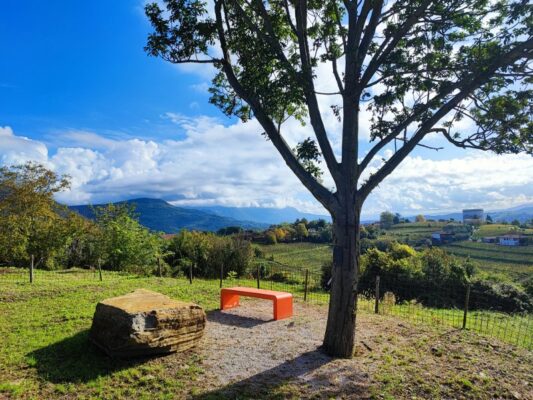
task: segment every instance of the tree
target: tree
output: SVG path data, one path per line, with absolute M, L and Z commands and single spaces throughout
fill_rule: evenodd
M 527 1 L 450 0 L 445 2 L 425 0 L 342 0 L 311 1 L 307 0 L 214 0 L 209 7 L 200 0 L 164 0 L 146 6 L 145 11 L 153 26 L 146 48 L 148 53 L 173 63 L 211 64 L 218 72 L 212 82 L 210 102 L 229 116 L 236 116 L 245 122 L 254 117 L 290 169 L 332 216 L 334 237 L 333 276 L 324 348 L 330 355 L 352 357 L 354 343 L 357 287 L 359 272 L 359 232 L 361 208 L 371 192 L 418 146 L 433 147 L 421 142 L 431 132 L 458 146 L 505 153 L 533 152 L 531 115 L 533 91 L 526 85 L 532 81 L 531 62 L 533 42 L 530 18 L 533 6 Z M 311 139 L 291 147 L 285 138 L 290 119 L 310 124 Z M 369 119 L 371 147 L 364 155 L 359 148 L 362 119 Z M 465 118 L 473 121 L 477 128 L 457 133 L 457 122 Z M 340 121 L 338 130 L 326 127 L 325 119 L 327 111 Z M 320 91 L 314 86 L 319 74 L 321 82 L 332 81 L 334 90 Z M 386 149 L 394 151 L 388 159 L 382 157 Z M 330 107 L 325 108 L 322 99 L 328 99 Z M 336 153 L 332 140 L 341 149 Z M 371 117 L 361 114 L 364 107 Z
M 380 227 L 383 229 L 388 229 L 393 225 L 394 219 L 394 214 L 390 212 L 386 211 L 385 211 L 380 214 Z
M 395 224 L 395 225 L 400 223 L 401 219 L 401 215 L 399 213 L 395 213 L 393 219 L 393 224 Z
M 305 224 L 304 223 L 300 223 L 295 226 L 296 234 L 296 235 L 301 242 L 303 239 L 308 237 L 308 231 Z
M 108 204 L 107 206 L 94 208 L 94 212 L 99 230 L 94 238 L 94 251 L 98 260 L 112 270 L 123 270 L 133 267 L 139 267 L 145 270 L 147 266 L 155 266 L 158 257 L 161 257 L 163 253 L 162 248 L 163 244 L 158 235 L 152 233 L 141 225 L 135 217 L 133 208 L 126 204 Z
M 424 215 L 420 214 L 415 217 L 415 221 L 421 223 L 426 222 L 426 217 L 425 219 Z
M 42 165 L 31 162 L 21 165 L 0 168 L 0 258 L 16 265 L 27 264 L 32 256 L 35 261 L 35 266 L 55 267 L 56 260 L 66 248 L 68 237 L 66 233 L 68 227 L 64 217 L 69 214 L 68 210 L 54 201 L 54 194 L 67 189 L 69 185 L 69 180 L 67 176 L 62 177 L 47 169 Z

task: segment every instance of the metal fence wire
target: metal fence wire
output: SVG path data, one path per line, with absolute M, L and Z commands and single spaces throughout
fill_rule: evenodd
M 414 285 L 406 281 L 376 276 L 374 281 L 359 290 L 357 302 L 358 312 L 371 313 L 387 316 L 394 316 L 417 323 L 428 324 L 468 330 L 529 349 L 533 349 L 533 314 L 526 312 L 506 312 L 506 304 L 488 297 L 481 288 L 465 283 L 465 286 L 448 285 L 437 282 L 430 282 Z M 293 294 L 294 298 L 309 304 L 324 305 L 329 301 L 328 281 L 323 283 L 321 273 L 272 261 L 254 264 L 243 276 L 229 276 L 222 271 L 220 278 L 207 281 L 220 287 L 243 286 L 289 292 Z M 33 270 L 33 282 L 63 282 L 78 280 L 97 283 L 103 281 L 132 278 L 132 273 L 92 269 L 74 269 L 50 271 Z M 0 268 L 0 282 L 29 282 L 30 276 L 28 269 L 14 268 Z M 189 281 L 189 277 L 186 273 L 175 278 Z

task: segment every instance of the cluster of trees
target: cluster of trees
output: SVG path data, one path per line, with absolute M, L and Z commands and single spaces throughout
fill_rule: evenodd
M 31 265 L 35 268 L 56 269 L 73 267 L 98 268 L 121 271 L 126 270 L 151 274 L 169 272 L 176 274 L 186 270 L 193 271 L 195 276 L 218 277 L 222 268 L 226 272 L 233 271 L 238 275 L 242 275 L 251 261 L 252 251 L 250 242 L 243 239 L 241 235 L 219 236 L 209 233 L 183 231 L 169 240 L 164 239 L 161 233 L 148 230 L 139 223 L 132 206 L 125 204 L 112 204 L 94 209 L 95 220 L 89 220 L 53 200 L 55 194 L 70 187 L 69 177 L 58 175 L 39 164 L 28 163 L 23 165 L 0 168 L 0 264 L 23 267 Z M 230 234 L 239 232 L 228 231 L 223 233 Z
M 149 231 L 138 223 L 132 209 L 126 205 L 110 205 L 95 209 L 96 220 L 92 221 L 81 216 L 55 201 L 53 195 L 70 187 L 69 176 L 59 176 L 41 165 L 29 162 L 23 165 L 0 168 L 0 263 L 16 266 L 27 266 L 31 264 L 36 268 L 54 269 L 77 266 L 82 267 L 99 267 L 116 270 L 123 270 L 134 267 L 156 266 L 156 261 L 163 254 L 164 244 L 160 235 Z
M 464 304 L 467 284 L 471 284 L 470 308 L 491 309 L 509 312 L 533 312 L 533 298 L 529 287 L 524 288 L 505 282 L 483 279 L 475 274 L 477 269 L 472 260 L 456 258 L 440 248 L 428 248 L 418 252 L 408 245 L 392 242 L 389 247 L 381 249 L 375 248 L 368 249 L 361 257 L 361 273 L 358 288 L 359 293 L 367 294 L 374 297 L 376 277 L 380 275 L 380 296 L 387 292 L 393 293 L 397 302 L 416 301 L 430 307 L 453 307 L 462 308 Z M 331 276 L 331 264 L 327 263 L 322 268 L 321 280 L 323 288 L 328 289 Z
M 240 277 L 246 272 L 253 258 L 253 251 L 250 241 L 244 239 L 242 235 L 236 234 L 229 236 L 222 236 L 209 233 L 183 230 L 178 234 L 173 236 L 167 243 L 165 257 L 166 265 L 174 276 L 181 274 L 209 278 L 227 277 L 230 272 Z
M 294 242 L 298 241 L 303 242 L 303 241 L 319 243 L 330 243 L 332 240 L 332 225 L 323 219 L 308 221 L 304 218 L 298 219 L 293 223 L 286 223 L 272 226 L 257 237 L 255 239 L 267 244 L 286 243 Z

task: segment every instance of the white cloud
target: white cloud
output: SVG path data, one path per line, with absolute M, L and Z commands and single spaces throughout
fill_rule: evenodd
M 497 155 L 490 153 L 473 152 L 465 153 L 465 157 L 442 160 L 434 160 L 417 157 L 408 157 L 379 187 L 369 198 L 365 205 L 365 214 L 376 215 L 385 209 L 397 211 L 405 215 L 416 212 L 434 213 L 459 210 L 466 207 L 481 207 L 487 209 L 505 208 L 533 201 L 533 157 L 526 155 Z
M 42 162 L 46 161 L 48 156 L 48 151 L 46 146 L 42 143 L 30 139 L 26 137 L 14 135 L 13 131 L 9 126 L 3 127 L 0 126 L 0 164 L 19 164 L 31 160 Z
M 112 201 L 140 196 L 164 198 L 177 204 L 197 205 L 216 204 L 236 206 L 293 206 L 306 211 L 324 213 L 290 171 L 272 145 L 260 135 L 261 129 L 257 122 L 244 123 L 236 122 L 226 127 L 217 119 L 206 117 L 193 118 L 174 113 L 168 113 L 164 116 L 176 124 L 176 129 L 184 132 L 184 140 L 169 140 L 160 142 L 136 139 L 108 139 L 91 132 L 70 131 L 65 134 L 69 144 L 58 148 L 51 155 L 44 143 L 16 135 L 10 128 L 0 128 L 0 163 L 5 165 L 31 160 L 41 161 L 61 174 L 69 174 L 72 179 L 72 190 L 59 195 L 58 200 L 71 204 L 79 203 Z M 411 156 L 377 188 L 365 203 L 364 214 L 373 216 L 386 209 L 397 211 L 405 215 L 413 213 L 459 210 L 464 207 L 502 208 L 533 201 L 533 158 L 526 155 L 513 155 L 499 156 L 487 153 L 464 152 L 465 156 L 442 160 L 435 160 Z M 296 124 L 288 137 L 292 146 L 309 132 Z M 379 166 L 380 161 L 375 161 L 374 168 Z

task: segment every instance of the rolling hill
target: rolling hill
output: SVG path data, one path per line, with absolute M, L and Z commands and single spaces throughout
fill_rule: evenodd
M 152 230 L 168 233 L 176 233 L 183 229 L 191 229 L 209 231 L 216 231 L 221 228 L 231 226 L 239 226 L 245 229 L 263 229 L 269 225 L 259 222 L 245 221 L 215 214 L 206 210 L 200 210 L 173 206 L 169 203 L 163 200 L 157 199 L 139 198 L 116 203 L 120 204 L 126 203 L 135 205 L 135 212 L 138 216 L 141 224 Z M 84 205 L 70 206 L 70 209 L 88 218 L 94 218 L 92 207 L 104 206 L 100 205 Z
M 215 214 L 223 217 L 232 218 L 237 220 L 252 221 L 269 225 L 274 224 L 279 224 L 285 222 L 293 222 L 297 219 L 305 218 L 308 220 L 324 219 L 331 222 L 331 217 L 327 215 L 321 215 L 302 212 L 292 207 L 279 208 L 257 207 L 236 207 L 214 206 L 206 206 L 204 207 L 195 207 L 195 209 Z

